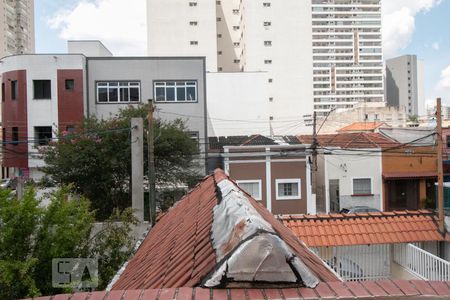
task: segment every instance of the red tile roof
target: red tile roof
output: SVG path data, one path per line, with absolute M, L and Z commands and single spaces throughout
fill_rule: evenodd
M 320 147 L 337 147 L 345 149 L 356 149 L 379 148 L 386 149 L 400 146 L 399 143 L 384 136 L 378 133 L 339 133 L 335 134 L 318 135 L 317 138 Z M 312 135 L 305 135 L 297 137 L 300 141 L 305 144 L 311 144 L 313 140 Z
M 174 288 L 203 286 L 205 277 L 209 277 L 219 266 L 219 260 L 222 253 L 214 248 L 213 231 L 213 224 L 217 219 L 215 212 L 220 204 L 241 201 L 247 201 L 259 217 L 257 221 L 270 225 L 274 232 L 293 252 L 320 281 L 338 281 L 337 276 L 288 229 L 278 222 L 274 216 L 248 195 L 243 192 L 234 182 L 230 181 L 223 171 L 217 170 L 214 175 L 207 177 L 169 211 L 161 219 L 149 233 L 133 257 L 128 263 L 118 279 L 112 286 L 112 290 Z M 233 249 L 240 247 L 241 236 L 239 236 L 239 222 L 229 235 L 221 236 L 227 239 L 229 248 L 221 248 L 221 251 L 229 250 L 231 254 Z M 224 184 L 229 182 L 231 187 L 239 192 L 245 199 L 231 199 L 227 198 L 230 193 L 224 195 L 220 188 Z M 225 221 L 232 219 L 234 211 L 224 210 L 226 214 L 224 224 L 220 224 L 226 227 Z M 248 226 L 244 219 L 243 228 L 259 225 L 254 222 Z
M 354 123 L 349 125 L 342 128 L 337 131 L 340 132 L 359 132 L 363 131 L 367 132 L 368 131 L 373 132 L 380 127 L 384 125 L 386 125 L 386 123 L 382 122 L 356 122 Z
M 306 288 L 260 289 L 213 289 L 191 288 L 161 289 L 156 289 L 144 290 L 146 289 L 112 291 L 108 293 L 103 292 L 81 293 L 75 294 L 70 299 L 87 300 L 99 299 L 108 300 L 120 299 L 125 300 L 162 300 L 166 299 L 189 300 L 223 300 L 221 299 L 237 300 L 246 299 L 250 300 L 261 299 L 322 299 L 326 298 L 333 299 L 350 299 L 359 298 L 382 299 L 394 299 L 410 297 L 419 298 L 430 298 L 448 299 L 450 296 L 450 282 L 417 281 L 395 280 L 382 280 L 380 281 L 340 282 L 322 283 L 314 289 Z M 70 296 L 65 294 L 62 298 L 50 297 L 43 297 L 42 300 L 61 299 L 69 299 Z
M 440 233 L 436 221 L 436 217 L 428 211 L 406 211 L 402 212 L 392 212 L 346 215 L 337 214 L 321 215 L 281 216 L 281 221 L 297 235 L 302 240 L 310 247 L 341 246 L 380 244 L 405 243 L 427 241 L 443 241 L 444 237 Z

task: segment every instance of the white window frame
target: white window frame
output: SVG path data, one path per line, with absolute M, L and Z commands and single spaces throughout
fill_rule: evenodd
M 198 103 L 198 82 L 195 80 L 157 80 L 159 81 L 154 81 L 153 85 L 154 89 L 154 96 L 155 102 L 160 103 Z M 177 100 L 177 92 L 178 88 L 183 88 L 184 86 L 185 92 L 185 96 L 187 96 L 187 88 L 195 88 L 195 99 L 191 100 Z M 175 101 L 167 101 L 167 87 L 174 88 L 174 95 Z M 157 88 L 164 88 L 165 94 L 165 100 L 157 100 Z M 172 83 L 175 85 L 168 85 L 168 83 Z
M 253 196 L 252 195 L 253 199 L 254 199 L 258 201 L 262 201 L 262 180 L 258 179 L 254 179 L 256 180 L 236 180 L 236 182 L 238 185 L 238 186 L 242 183 L 258 183 L 259 187 L 259 193 L 260 197 L 257 198 Z
M 351 180 L 351 186 L 352 196 L 360 196 L 373 195 L 374 193 L 374 182 L 373 177 L 352 177 Z M 356 179 L 369 179 L 370 181 L 370 186 L 371 190 L 370 193 L 366 194 L 356 194 L 354 190 L 354 180 Z
M 302 194 L 301 190 L 302 188 L 301 183 L 301 179 L 299 178 L 295 178 L 293 179 L 277 179 L 275 180 L 276 196 L 276 200 L 301 200 L 302 198 Z M 297 183 L 298 185 L 298 196 L 280 196 L 279 193 L 279 189 L 278 185 L 280 184 L 284 184 L 286 183 Z
M 136 103 L 141 103 L 141 83 L 138 81 L 115 81 L 112 80 L 108 81 L 96 81 L 96 103 L 101 104 L 120 104 L 127 103 L 125 104 Z M 138 88 L 138 101 L 130 101 L 130 88 Z M 107 101 L 105 102 L 99 101 L 99 89 L 102 89 L 107 88 Z M 110 89 L 117 89 L 118 101 L 109 101 L 109 93 Z M 121 95 L 120 90 L 123 88 L 128 88 L 128 101 L 121 101 Z M 118 85 L 109 85 L 112 83 L 118 83 Z M 125 83 L 128 85 L 119 85 Z

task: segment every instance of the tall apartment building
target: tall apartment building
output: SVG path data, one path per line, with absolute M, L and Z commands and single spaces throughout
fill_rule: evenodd
M 320 114 L 326 114 L 333 108 L 349 108 L 359 102 L 384 102 L 383 76 L 381 0 L 312 0 L 312 23 L 314 90 L 314 109 Z
M 424 77 L 424 66 L 422 61 L 418 59 L 416 55 L 405 55 L 399 57 L 390 59 L 386 61 L 386 93 L 387 103 L 392 106 L 400 107 L 403 106 L 407 108 L 407 112 L 410 116 L 414 115 L 421 116 L 425 114 Z
M 286 0 L 280 1 L 228 0 L 224 1 L 196 0 L 187 1 L 183 0 L 148 0 L 148 56 L 205 56 L 207 64 L 208 98 L 208 110 L 213 120 L 219 118 L 255 120 L 253 123 L 239 124 L 243 131 L 238 134 L 266 133 L 270 127 L 275 133 L 286 134 L 288 129 L 294 125 L 291 121 L 301 122 L 303 115 L 313 113 L 312 70 L 311 1 Z M 214 134 L 227 136 L 231 133 L 224 128 L 216 129 Z M 251 102 L 251 109 L 245 109 L 246 104 Z M 217 87 L 222 92 L 216 92 Z
M 33 53 L 35 50 L 34 23 L 34 0 L 4 0 L 0 2 L 0 57 L 16 54 Z

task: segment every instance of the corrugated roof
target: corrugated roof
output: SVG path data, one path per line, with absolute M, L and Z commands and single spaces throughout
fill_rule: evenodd
M 450 296 L 450 282 L 392 280 L 381 280 L 379 281 L 345 282 L 321 283 L 314 289 L 307 288 L 261 289 L 213 289 L 191 288 L 149 289 L 125 290 L 118 290 L 107 292 L 77 293 L 73 295 L 68 294 L 49 297 L 43 297 L 38 299 L 45 300 L 57 299 L 60 300 L 92 300 L 96 299 L 109 300 L 163 300 L 167 299 L 188 300 L 239 300 L 246 299 L 250 300 L 289 299 L 353 299 L 357 298 L 374 299 L 394 299 L 410 297 L 416 298 L 448 299 Z
M 386 125 L 386 123 L 382 122 L 356 122 L 354 123 L 349 125 L 342 128 L 337 131 L 340 132 L 353 132 L 366 131 L 370 131 L 372 132 L 378 128 L 384 125 Z
M 317 138 L 320 147 L 339 147 L 343 149 L 360 149 L 381 148 L 383 149 L 397 147 L 401 145 L 399 143 L 380 134 L 376 133 L 339 133 L 333 134 L 318 135 Z M 305 144 L 311 144 L 313 140 L 313 135 L 303 135 L 298 137 L 301 142 Z
M 360 214 L 354 214 L 344 215 L 340 214 L 318 215 L 284 216 L 280 216 L 280 220 L 310 247 L 339 246 L 368 245 L 371 244 L 381 244 L 404 243 L 430 241 L 443 241 L 443 237 L 440 233 L 436 222 L 436 218 L 430 211 L 403 211 L 401 212 L 391 212 Z
M 243 191 L 219 169 L 212 175 L 207 177 L 165 215 L 161 219 L 149 233 L 118 279 L 112 286 L 112 290 L 137 289 L 195 287 L 208 285 L 217 278 L 226 280 L 227 272 L 232 272 L 232 263 L 227 263 L 224 274 L 219 272 L 228 258 L 239 262 L 239 256 L 250 248 L 244 248 L 252 244 L 257 237 L 265 238 L 268 234 L 272 239 L 268 238 L 263 241 L 280 250 L 269 254 L 292 255 L 277 261 L 293 263 L 296 257 L 301 261 L 297 264 L 306 266 L 297 268 L 311 274 L 321 281 L 339 281 L 338 277 L 287 228 L 277 221 L 274 216 Z M 220 225 L 229 229 L 217 235 Z M 305 276 L 300 280 L 296 274 L 299 285 L 305 284 Z M 228 226 L 231 220 L 234 227 Z M 278 272 L 277 268 L 272 268 L 274 272 Z M 288 269 L 290 273 L 294 267 Z M 223 241 L 218 240 L 220 235 Z M 239 214 L 238 210 L 244 211 Z

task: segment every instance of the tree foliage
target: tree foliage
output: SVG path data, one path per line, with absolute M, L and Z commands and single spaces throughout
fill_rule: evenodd
M 71 291 L 52 288 L 52 258 L 96 258 L 99 262 L 99 288 L 103 290 L 115 273 L 130 255 L 135 241 L 130 236 L 131 227 L 137 223 L 130 210 L 126 210 L 120 213 L 116 211 L 105 223 L 99 232 L 92 234 L 94 222 L 94 214 L 90 209 L 88 199 L 82 198 L 69 200 L 69 188 L 62 188 L 52 194 L 49 206 L 44 209 L 31 188 L 25 194 L 21 200 L 17 200 L 8 191 L 0 190 L 0 299 L 17 299 L 42 295 L 48 295 Z
M 138 107 L 129 107 L 120 111 L 118 115 L 107 120 L 98 119 L 94 117 L 87 118 L 74 133 L 69 134 L 64 132 L 60 134 L 60 138 L 43 152 L 46 165 L 42 170 L 55 182 L 59 184 L 73 184 L 77 192 L 89 198 L 96 213 L 97 219 L 102 220 L 108 218 L 115 208 L 122 209 L 131 205 L 130 183 L 131 167 L 131 144 L 136 141 L 131 141 L 130 126 L 131 118 L 135 117 L 146 118 L 148 106 L 142 105 Z M 194 183 L 199 177 L 198 172 L 200 168 L 197 157 L 198 151 L 198 146 L 190 137 L 183 122 L 179 119 L 171 122 L 156 121 L 155 128 L 155 161 L 157 186 L 176 186 L 188 183 Z M 144 171 L 147 175 L 147 155 L 144 155 Z M 144 153 L 147 153 L 147 143 L 146 134 L 144 134 Z M 146 131 L 148 123 L 144 122 Z

